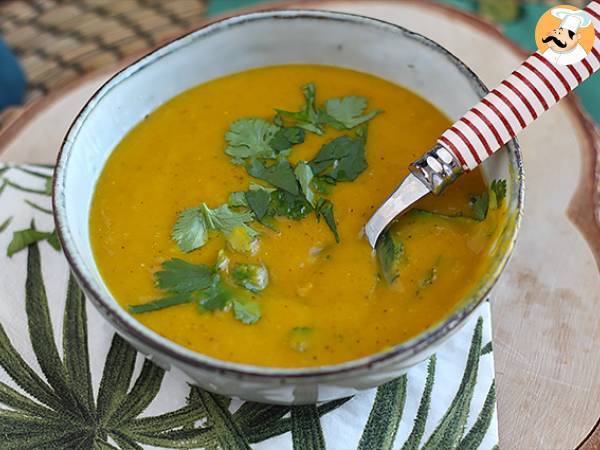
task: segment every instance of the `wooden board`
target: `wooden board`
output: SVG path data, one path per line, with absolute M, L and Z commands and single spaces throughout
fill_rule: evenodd
M 584 449 L 600 448 L 599 435 L 589 437 L 600 416 L 600 272 L 600 190 L 598 158 L 600 151 L 600 138 L 592 124 L 583 116 L 574 99 L 568 99 L 550 111 L 521 135 L 527 181 L 525 216 L 515 253 L 495 292 L 493 303 L 494 345 L 497 374 L 500 447 L 511 449 L 542 449 L 575 448 L 588 437 Z M 446 7 L 419 1 L 322 1 L 301 3 L 300 6 L 358 13 L 397 23 L 438 41 L 473 68 L 488 86 L 492 87 L 519 64 L 524 54 L 490 25 Z M 53 162 L 68 125 L 86 100 L 118 66 L 92 74 L 19 112 L 19 118 L 0 135 L 1 161 Z

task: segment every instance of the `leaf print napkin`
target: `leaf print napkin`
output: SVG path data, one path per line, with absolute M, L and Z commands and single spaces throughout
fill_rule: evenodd
M 493 449 L 498 442 L 489 302 L 482 304 L 465 326 L 445 343 L 434 357 L 412 368 L 405 376 L 372 390 L 347 398 L 315 405 L 289 407 L 233 400 L 192 386 L 184 375 L 175 369 L 166 372 L 138 354 L 134 348 L 116 334 L 112 328 L 88 302 L 70 274 L 65 258 L 57 247 L 50 207 L 51 166 L 0 166 L 0 367 L 0 447 L 14 449 L 138 449 L 142 448 L 273 449 L 350 449 L 371 450 L 396 449 Z

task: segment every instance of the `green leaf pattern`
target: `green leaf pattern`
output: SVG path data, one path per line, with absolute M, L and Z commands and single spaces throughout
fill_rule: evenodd
M 33 242 L 25 250 L 1 263 L 13 272 L 26 272 L 24 285 L 9 285 L 10 297 L 4 297 L 7 278 L 0 273 L 0 294 L 16 318 L 23 317 L 24 321 L 16 324 L 4 313 L 0 318 L 0 447 L 15 449 L 138 449 L 150 446 L 160 448 L 248 449 L 259 443 L 265 448 L 323 449 L 327 448 L 388 449 L 491 449 L 497 442 L 495 419 L 495 384 L 492 378 L 489 306 L 486 302 L 478 311 L 481 317 L 473 319 L 453 340 L 451 345 L 399 378 L 369 392 L 316 405 L 286 406 L 237 401 L 185 384 L 177 375 L 140 356 L 124 339 L 112 333 L 94 309 L 88 308 L 86 299 L 72 276 L 68 277 L 65 291 L 56 295 L 55 277 L 49 278 L 44 262 L 59 255 L 44 242 Z M 49 199 L 41 197 L 36 184 L 48 170 L 39 166 L 0 169 L 1 185 L 5 185 L 0 204 L 7 204 L 10 190 L 12 208 L 3 207 L 0 223 L 6 222 L 0 241 L 6 248 L 13 232 L 34 218 L 45 229 L 52 225 L 45 209 L 50 208 Z M 447 381 L 449 366 L 456 374 L 456 385 Z M 60 270 L 67 271 L 65 262 Z

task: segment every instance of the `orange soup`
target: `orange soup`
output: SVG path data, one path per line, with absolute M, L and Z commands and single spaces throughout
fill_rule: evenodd
M 191 89 L 161 106 L 127 134 L 111 155 L 99 179 L 92 204 L 90 226 L 94 255 L 104 280 L 117 301 L 147 327 L 185 347 L 224 360 L 275 367 L 302 367 L 339 363 L 374 353 L 409 339 L 446 317 L 473 288 L 494 246 L 505 217 L 505 182 L 498 180 L 488 187 L 478 169 L 464 176 L 438 197 L 429 196 L 397 221 L 380 241 L 377 253 L 373 252 L 361 231 L 367 220 L 407 173 L 408 165 L 430 148 L 451 122 L 440 111 L 418 95 L 380 78 L 342 68 L 306 65 L 290 65 L 256 69 L 217 79 Z

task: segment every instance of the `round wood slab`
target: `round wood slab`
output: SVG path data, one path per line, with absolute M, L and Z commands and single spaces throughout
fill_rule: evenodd
M 600 137 L 591 122 L 584 117 L 573 98 L 554 107 L 519 137 L 524 156 L 526 179 L 526 203 L 524 220 L 514 255 L 494 294 L 493 305 L 494 350 L 497 376 L 500 447 L 514 449 L 600 448 L 600 434 L 593 432 L 600 415 L 600 276 Z M 464 61 L 492 88 L 521 62 L 524 53 L 511 43 L 495 28 L 473 17 L 450 8 L 419 1 L 391 1 L 343 1 L 295 2 L 288 5 L 350 12 L 374 17 L 403 25 L 440 43 Z M 17 118 L 0 134 L 0 161 L 53 163 L 68 126 L 87 99 L 120 66 L 93 73 L 14 114 Z

